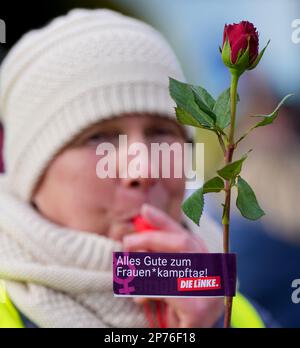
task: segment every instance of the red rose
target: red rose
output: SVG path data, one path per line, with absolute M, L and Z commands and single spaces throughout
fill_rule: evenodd
M 224 29 L 223 40 L 223 47 L 228 37 L 231 50 L 231 63 L 235 64 L 237 60 L 239 52 L 241 52 L 241 55 L 246 51 L 249 43 L 249 65 L 252 65 L 256 59 L 258 55 L 259 41 L 257 29 L 255 28 L 253 24 L 247 21 L 243 21 L 238 24 L 233 24 L 225 25 Z
M 241 74 L 246 70 L 250 70 L 256 67 L 262 56 L 267 46 L 259 53 L 259 36 L 257 30 L 252 23 L 247 21 L 243 21 L 238 24 L 233 24 L 225 25 L 224 29 L 223 38 L 223 43 L 221 52 L 223 61 L 227 67 L 228 67 L 239 74 Z

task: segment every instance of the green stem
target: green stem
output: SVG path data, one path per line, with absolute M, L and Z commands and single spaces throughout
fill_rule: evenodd
M 231 72 L 230 102 L 231 104 L 231 119 L 229 133 L 229 139 L 225 154 L 225 163 L 226 165 L 232 162 L 234 150 L 235 150 L 234 138 L 236 115 L 237 95 L 237 91 L 239 76 L 236 72 Z M 230 225 L 230 212 L 231 192 L 231 188 L 232 184 L 229 180 L 225 180 L 225 200 L 223 212 L 223 217 L 222 221 L 223 227 L 223 243 L 224 253 L 229 253 L 229 247 Z M 225 296 L 225 309 L 224 324 L 224 328 L 228 328 L 230 327 L 232 307 L 232 297 Z
M 231 113 L 231 120 L 229 134 L 229 145 L 233 145 L 234 143 L 234 139 L 235 123 L 236 115 L 237 95 L 237 91 L 239 76 L 236 72 L 231 72 L 231 82 L 230 93 Z

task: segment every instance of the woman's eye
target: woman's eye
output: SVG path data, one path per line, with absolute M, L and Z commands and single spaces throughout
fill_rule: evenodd
M 87 139 L 87 143 L 92 144 L 106 142 L 113 142 L 118 138 L 119 134 L 117 133 L 98 133 L 94 134 Z
M 173 130 L 172 129 L 159 127 L 160 128 L 157 128 L 150 130 L 147 132 L 149 136 L 177 136 L 177 133 Z

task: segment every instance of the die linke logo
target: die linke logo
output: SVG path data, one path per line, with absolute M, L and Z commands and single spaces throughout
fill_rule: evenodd
M 0 19 L 0 43 L 6 43 L 6 24 L 4 20 Z
M 185 291 L 208 290 L 221 289 L 221 277 L 219 276 L 214 276 L 216 277 L 194 278 L 178 278 L 177 281 L 178 291 Z

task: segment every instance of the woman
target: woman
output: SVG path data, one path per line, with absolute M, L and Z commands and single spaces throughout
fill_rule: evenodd
M 183 80 L 181 70 L 174 54 L 161 35 L 149 26 L 139 21 L 108 10 L 81 10 L 77 9 L 52 21 L 44 28 L 27 33 L 11 50 L 1 66 L 1 117 L 5 132 L 4 148 L 5 174 L 1 178 L 0 213 L 0 278 L 4 279 L 7 295 L 27 326 L 46 327 L 147 327 L 148 323 L 141 304 L 129 298 L 114 298 L 112 291 L 112 250 L 147 250 L 155 252 L 217 252 L 221 250 L 219 230 L 206 216 L 200 230 L 182 217 L 181 208 L 185 184 L 185 178 L 149 178 L 145 177 L 97 178 L 96 167 L 102 157 L 96 154 L 97 145 L 106 142 L 115 145 L 122 159 L 127 155 L 118 140 L 120 134 L 127 135 L 128 144 L 139 142 L 149 147 L 153 143 L 185 143 L 191 133 L 175 121 L 173 105 L 168 90 L 168 76 Z M 212 327 L 223 314 L 223 299 L 185 299 L 167 298 L 161 300 L 168 304 L 168 327 Z M 158 231 L 135 235 L 132 218 L 140 213 L 146 221 L 156 227 Z

